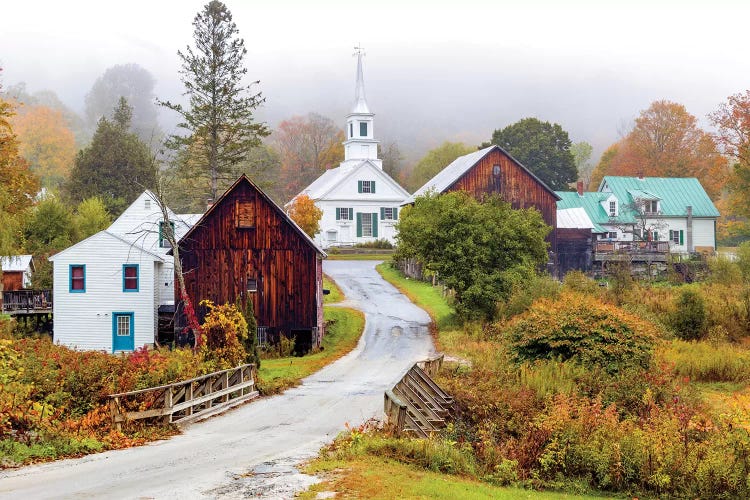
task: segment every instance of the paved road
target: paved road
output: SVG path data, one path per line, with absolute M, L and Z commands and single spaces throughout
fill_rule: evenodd
M 432 353 L 433 347 L 427 329 L 429 317 L 377 274 L 372 261 L 326 261 L 323 269 L 336 280 L 353 306 L 366 312 L 365 334 L 353 352 L 306 379 L 302 385 L 281 395 L 257 401 L 188 428 L 184 433 L 169 440 L 131 449 L 114 451 L 9 471 L 0 472 L 0 498 L 191 498 L 256 496 L 287 497 L 311 480 L 293 472 L 293 465 L 315 454 L 322 445 L 332 440 L 348 423 L 356 425 L 374 416 L 382 415 L 383 391 L 395 383 L 410 365 Z

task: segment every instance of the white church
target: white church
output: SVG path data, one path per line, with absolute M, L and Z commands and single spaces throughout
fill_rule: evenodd
M 378 159 L 378 144 L 374 132 L 374 116 L 366 103 L 362 65 L 362 52 L 358 49 L 355 101 L 353 109 L 347 116 L 345 150 L 345 158 L 339 167 L 327 171 L 296 196 L 304 194 L 310 197 L 323 212 L 320 224 L 320 232 L 315 235 L 315 240 L 321 247 L 344 246 L 384 239 L 395 243 L 395 225 L 398 219 L 399 206 L 409 197 L 408 193 L 382 169 L 382 160 Z

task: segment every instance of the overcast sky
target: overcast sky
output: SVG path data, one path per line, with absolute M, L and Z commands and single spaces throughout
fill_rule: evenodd
M 345 1 L 227 0 L 227 4 L 247 46 L 248 80 L 257 80 L 267 101 L 260 115 L 273 126 L 284 118 L 313 111 L 330 117 L 342 125 L 353 100 L 355 65 L 352 48 L 359 42 L 366 49 L 365 79 L 368 102 L 376 117 L 377 138 L 396 141 L 413 158 L 445 140 L 459 140 L 474 144 L 490 138 L 492 131 L 528 116 L 560 123 L 574 142 L 585 140 L 595 145 L 597 154 L 618 138 L 618 133 L 655 99 L 669 99 L 682 103 L 707 126 L 705 116 L 729 95 L 750 88 L 747 23 L 750 18 L 750 2 L 708 1 L 516 1 Z M 182 91 L 177 72 L 179 64 L 176 52 L 192 41 L 192 21 L 205 0 L 54 1 L 3 1 L 0 28 L 0 61 L 4 86 L 25 82 L 30 91 L 53 90 L 74 110 L 83 112 L 83 100 L 91 85 L 108 67 L 135 62 L 150 71 L 157 80 L 156 94 L 163 99 L 176 99 Z

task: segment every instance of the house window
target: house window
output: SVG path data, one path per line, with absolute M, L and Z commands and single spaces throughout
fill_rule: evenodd
M 165 222 L 160 220 L 159 225 L 159 248 L 171 248 L 168 237 L 168 234 L 165 233 Z M 174 222 L 169 222 L 171 230 L 171 234 L 174 235 L 174 229 L 175 227 Z
M 116 333 L 117 337 L 130 336 L 131 328 L 131 315 L 120 314 L 122 315 L 117 315 Z
M 396 220 L 398 217 L 397 212 L 398 214 L 398 209 L 394 207 L 381 207 L 381 220 Z
M 123 292 L 139 292 L 139 265 L 135 264 L 124 264 L 123 267 Z
M 349 221 L 353 220 L 353 208 L 341 207 L 336 207 L 336 221 Z
M 85 279 L 85 265 L 69 265 L 69 293 L 85 293 L 86 288 Z
M 244 201 L 236 200 L 236 206 L 237 222 L 236 224 L 237 228 L 255 228 L 255 204 L 251 201 Z
M 669 239 L 673 244 L 678 245 L 683 245 L 684 243 L 684 234 L 683 230 L 670 230 L 669 233 Z
M 365 137 L 368 135 L 367 132 L 367 122 L 360 122 L 360 135 L 361 137 Z
M 358 181 L 358 193 L 375 193 L 375 181 L 360 181 L 362 180 Z
M 357 237 L 378 237 L 378 213 L 357 213 L 357 226 L 356 231 Z
M 658 212 L 658 201 L 656 200 L 647 200 L 645 203 L 645 213 L 652 214 L 654 214 Z
M 608 232 L 607 238 L 608 237 L 610 239 L 617 239 L 617 232 Z
M 144 208 L 146 209 L 150 209 L 151 207 L 151 200 L 148 198 L 147 197 L 144 201 Z
M 616 201 L 610 201 L 609 204 L 609 216 L 611 217 L 615 217 L 616 215 Z
M 372 229 L 373 225 L 372 222 L 372 218 L 367 216 L 362 219 L 361 228 L 362 237 L 372 237 Z M 368 215 L 370 214 L 365 214 Z

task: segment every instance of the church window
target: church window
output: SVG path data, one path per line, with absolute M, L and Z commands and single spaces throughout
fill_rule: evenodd
M 375 193 L 375 181 L 364 181 L 360 180 L 359 182 L 358 180 L 358 193 Z
M 351 221 L 353 218 L 353 208 L 349 207 L 336 207 L 336 220 L 345 221 Z
M 360 135 L 361 137 L 365 137 L 368 135 L 367 130 L 367 122 L 360 122 Z
M 352 138 L 353 136 L 353 123 L 349 123 L 349 137 Z

